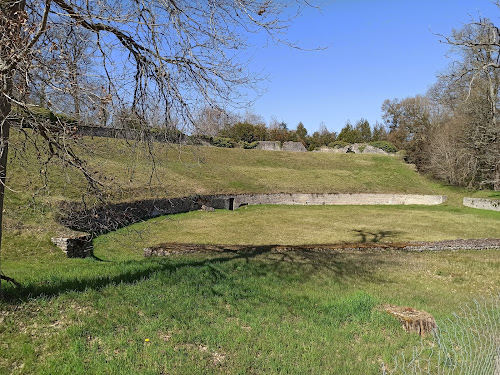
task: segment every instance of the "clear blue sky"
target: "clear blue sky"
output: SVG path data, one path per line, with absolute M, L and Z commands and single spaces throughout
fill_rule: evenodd
M 326 51 L 298 51 L 271 43 L 254 49 L 250 69 L 258 72 L 263 71 L 270 78 L 259 85 L 266 91 L 254 104 L 252 108 L 255 113 L 262 115 L 268 123 L 273 115 L 280 121 L 285 121 L 290 129 L 294 129 L 299 121 L 303 122 L 310 134 L 318 129 L 322 120 L 330 131 L 339 131 L 349 119 L 353 123 L 361 118 L 366 118 L 372 125 L 381 120 L 381 104 L 385 99 L 402 98 L 424 93 L 435 80 L 436 74 L 447 66 L 451 60 L 444 57 L 450 46 L 439 43 L 439 38 L 432 33 L 449 35 L 453 27 L 458 29 L 474 17 L 489 17 L 495 24 L 500 25 L 500 10 L 489 0 L 326 0 L 320 12 L 310 9 L 295 21 L 287 36 L 290 41 L 299 41 L 304 48 L 331 45 Z

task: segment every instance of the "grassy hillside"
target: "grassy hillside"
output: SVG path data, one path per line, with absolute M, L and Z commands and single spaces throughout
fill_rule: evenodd
M 304 192 L 315 193 L 402 193 L 445 194 L 450 198 L 444 206 L 461 209 L 462 196 L 486 196 L 494 194 L 486 192 L 475 193 L 442 186 L 427 179 L 396 157 L 380 155 L 315 153 L 298 153 L 188 146 L 169 145 L 156 143 L 149 145 L 114 139 L 86 137 L 76 142 L 76 149 L 102 184 L 104 195 L 110 201 L 127 201 L 146 198 L 183 196 L 192 194 Z M 60 201 L 85 199 L 92 202 L 92 194 L 86 193 L 86 183 L 80 172 L 53 159 L 47 160 L 43 151 L 24 144 L 22 136 L 14 135 L 12 140 L 11 157 L 8 173 L 8 191 L 6 195 L 4 245 L 2 253 L 3 260 L 28 259 L 36 260 L 45 256 L 60 255 L 50 241 L 50 236 L 68 231 L 53 220 L 56 207 Z
M 464 192 L 445 188 L 426 179 L 396 157 L 373 155 L 274 152 L 268 151 L 168 145 L 155 143 L 149 147 L 143 144 L 104 138 L 84 139 L 75 147 L 102 184 L 106 196 L 113 201 L 127 201 L 145 198 L 182 196 L 191 194 L 300 192 L 319 193 L 413 193 L 450 195 L 452 204 L 459 204 Z M 44 158 L 44 153 L 28 146 L 25 150 L 21 145 L 21 139 L 18 135 L 13 140 L 8 176 L 9 191 L 6 196 L 7 219 L 12 227 L 43 222 L 47 228 L 47 216 L 54 204 L 62 200 L 80 200 L 86 189 L 86 184 L 81 174 L 76 170 L 57 162 L 55 157 L 48 163 Z
M 25 158 L 14 158 L 9 166 L 9 191 L 6 197 L 2 271 L 22 283 L 22 288 L 4 287 L 4 301 L 0 301 L 0 374 L 86 374 L 90 373 L 193 374 L 379 374 L 381 361 L 388 363 L 402 349 L 409 353 L 420 338 L 403 333 L 398 322 L 380 310 L 387 303 L 424 309 L 443 319 L 475 296 L 496 292 L 500 281 L 500 251 L 416 253 L 369 251 L 275 253 L 267 252 L 186 255 L 162 259 L 142 259 L 142 247 L 166 241 L 241 243 L 308 243 L 362 240 L 361 236 L 383 235 L 388 240 L 499 237 L 500 214 L 460 207 L 462 196 L 496 196 L 491 192 L 467 192 L 433 183 L 393 156 L 270 152 L 251 150 L 184 147 L 155 144 L 151 150 L 121 140 L 95 139 L 78 146 L 103 184 L 105 195 L 112 201 L 217 193 L 280 192 L 355 193 L 359 192 L 445 194 L 450 201 L 438 207 L 250 207 L 235 211 L 197 212 L 154 219 L 95 239 L 95 259 L 67 259 L 50 241 L 50 236 L 65 231 L 52 219 L 59 201 L 83 199 L 86 183 L 77 172 L 52 161 L 46 165 L 31 147 Z
M 442 186 L 427 179 L 396 157 L 380 155 L 315 153 L 298 153 L 188 146 L 169 145 L 156 143 L 149 145 L 114 139 L 86 137 L 76 142 L 76 150 L 88 162 L 88 166 L 102 184 L 104 195 L 110 201 L 127 201 L 146 198 L 183 196 L 192 194 L 304 192 L 315 193 L 412 193 L 449 195 L 448 202 L 444 206 L 462 210 L 461 202 L 463 196 L 486 196 L 495 194 L 484 192 L 470 192 Z M 54 160 L 45 161 L 43 152 L 30 146 L 24 146 L 20 135 L 14 135 L 11 150 L 8 183 L 9 189 L 6 195 L 4 244 L 2 251 L 2 257 L 8 270 L 9 261 L 42 261 L 47 257 L 57 257 L 62 256 L 50 241 L 51 236 L 69 232 L 53 220 L 55 210 L 59 202 L 67 200 L 92 200 L 92 194 L 86 194 L 86 183 L 80 172 Z M 491 237 L 495 236 L 488 223 L 479 220 L 473 225 L 468 226 L 470 230 L 482 225 L 480 232 Z M 358 221 L 354 215 L 351 220 Z

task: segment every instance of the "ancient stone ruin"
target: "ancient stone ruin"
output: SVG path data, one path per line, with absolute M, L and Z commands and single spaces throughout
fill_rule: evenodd
M 277 194 L 197 195 L 185 197 L 166 199 L 146 200 L 106 205 L 84 210 L 75 203 L 66 203 L 63 212 L 58 219 L 61 224 L 75 231 L 89 233 L 81 236 L 53 238 L 52 242 L 62 249 L 69 257 L 84 257 L 92 255 L 92 237 L 130 225 L 137 222 L 165 215 L 182 213 L 199 210 L 211 211 L 215 209 L 222 209 L 233 210 L 246 205 L 274 204 L 279 205 L 398 205 L 413 204 L 432 205 L 441 204 L 446 200 L 446 196 L 428 195 L 379 194 L 315 194 L 293 193 L 281 193 Z
M 362 153 L 376 154 L 387 155 L 396 155 L 393 153 L 389 153 L 379 148 L 366 144 L 355 143 L 355 144 L 348 145 L 344 147 L 337 148 L 333 148 L 325 146 L 321 147 L 313 151 L 316 152 L 341 153 L 357 153 L 355 154 Z
M 93 255 L 92 235 L 79 235 L 81 236 L 67 237 L 59 237 L 51 238 L 51 241 L 58 247 L 65 252 L 68 258 L 85 258 Z
M 301 142 L 284 142 L 283 145 L 278 141 L 261 141 L 257 144 L 256 149 L 271 151 L 279 151 L 300 152 L 306 152 L 307 150 Z
M 473 208 L 491 210 L 500 212 L 500 200 L 498 199 L 475 198 L 464 197 L 463 202 L 464 206 Z

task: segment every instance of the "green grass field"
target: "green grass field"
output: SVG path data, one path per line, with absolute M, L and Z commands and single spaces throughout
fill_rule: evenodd
M 22 293 L 33 292 L 37 297 L 2 303 L 0 332 L 2 339 L 1 373 L 77 374 L 90 373 L 103 374 L 158 373 L 179 374 L 291 374 L 380 374 L 380 361 L 391 363 L 392 357 L 404 349 L 408 351 L 419 342 L 418 336 L 405 333 L 396 320 L 381 310 L 381 305 L 388 303 L 412 307 L 432 312 L 438 320 L 446 318 L 465 301 L 496 291 L 499 285 L 500 251 L 485 251 L 428 253 L 356 251 L 324 253 L 281 253 L 230 254 L 223 256 L 198 255 L 139 261 L 109 261 L 82 260 L 66 261 L 37 270 L 38 278 L 25 286 Z
M 316 192 L 320 193 L 353 192 L 445 194 L 450 199 L 442 206 L 329 207 L 319 206 L 251 206 L 234 211 L 196 212 L 153 219 L 95 239 L 95 259 L 67 259 L 50 241 L 50 236 L 66 231 L 53 220 L 58 201 L 79 200 L 86 187 L 81 177 L 59 165 L 50 165 L 46 190 L 33 196 L 46 181 L 38 177 L 39 164 L 34 154 L 11 162 L 6 208 L 1 262 L 2 272 L 22 283 L 21 288 L 3 284 L 4 300 L 0 302 L 0 374 L 337 374 L 379 374 L 381 361 L 388 363 L 402 350 L 409 352 L 421 339 L 402 330 L 398 322 L 380 309 L 386 303 L 424 309 L 442 320 L 474 297 L 496 293 L 500 284 L 500 252 L 495 250 L 410 253 L 397 251 L 267 252 L 182 255 L 159 259 L 143 259 L 142 247 L 168 242 L 247 244 L 299 244 L 356 241 L 397 241 L 500 237 L 500 213 L 461 207 L 462 196 L 497 197 L 494 192 L 471 192 L 439 185 L 422 176 L 395 157 L 372 155 L 346 155 L 311 153 L 293 153 L 154 145 L 155 169 L 147 158 L 148 151 L 116 140 L 90 139 L 89 164 L 99 172 L 111 201 L 217 193 Z
M 142 248 L 156 245 L 164 242 L 251 245 L 269 245 L 273 244 L 292 245 L 317 244 L 333 244 L 347 242 L 387 242 L 432 241 L 477 238 L 500 238 L 500 214 L 496 212 L 440 206 L 269 206 L 246 206 L 234 211 L 218 210 L 214 212 L 192 212 L 153 219 L 98 238 L 95 244 L 97 254 L 105 259 L 110 256 L 142 257 Z

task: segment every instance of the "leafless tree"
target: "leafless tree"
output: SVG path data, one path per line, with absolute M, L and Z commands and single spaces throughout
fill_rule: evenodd
M 61 158 L 65 163 L 80 169 L 92 186 L 97 183 L 80 158 L 73 151 L 70 143 L 63 142 L 65 121 L 48 123 L 36 115 L 29 91 L 39 79 L 44 105 L 57 112 L 66 110 L 77 117 L 83 105 L 90 107 L 105 126 L 110 122 L 111 108 L 120 105 L 130 107 L 139 118 L 146 118 L 154 98 L 154 106 L 163 108 L 166 118 L 175 118 L 184 124 L 193 123 L 196 110 L 203 106 L 219 107 L 242 100 L 239 88 L 253 88 L 257 78 L 247 73 L 245 49 L 249 46 L 248 34 L 263 32 L 274 42 L 296 47 L 285 40 L 286 31 L 307 1 L 249 0 L 224 0 L 200 1 L 174 0 L 101 1 L 89 0 L 0 0 L 0 219 L 1 223 L 6 173 L 10 125 L 29 125 L 45 143 L 50 158 Z M 93 65 L 91 85 L 83 85 L 80 68 L 90 61 Z M 72 111 L 63 105 L 58 105 L 63 97 L 73 99 Z
M 459 119 L 456 123 L 461 123 L 465 121 L 468 125 L 458 128 L 462 133 L 461 143 L 470 157 L 466 163 L 462 163 L 468 170 L 468 185 L 472 187 L 492 187 L 496 190 L 500 190 L 500 124 L 498 116 L 500 81 L 500 30 L 488 19 L 481 18 L 466 25 L 458 30 L 454 30 L 450 36 L 442 36 L 442 42 L 452 45 L 452 52 L 459 58 L 451 64 L 448 72 L 442 75 L 434 92 L 434 96 L 439 98 L 439 103 L 452 113 L 452 117 Z M 500 4 L 496 3 L 500 9 Z
M 195 117 L 194 132 L 196 134 L 205 135 L 214 137 L 218 135 L 221 130 L 238 122 L 238 118 L 222 108 L 218 107 L 205 107 L 200 109 L 197 113 Z

